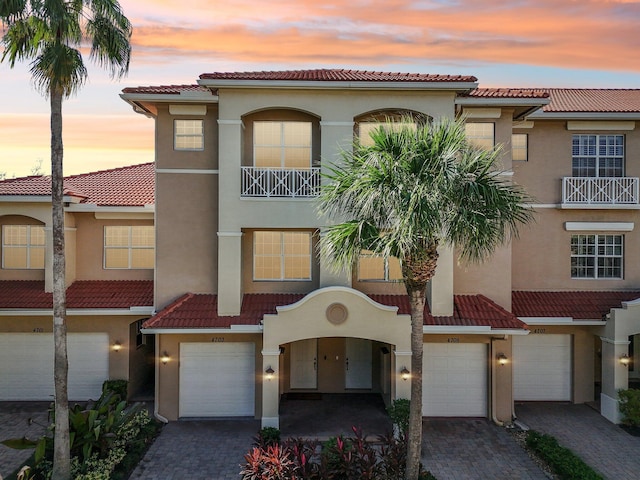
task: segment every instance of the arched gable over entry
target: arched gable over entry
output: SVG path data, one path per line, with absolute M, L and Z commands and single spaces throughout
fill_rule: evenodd
M 279 365 L 280 345 L 304 339 L 330 337 L 363 338 L 395 345 L 395 365 L 410 365 L 411 348 L 410 344 L 411 328 L 410 315 L 397 315 L 397 308 L 379 304 L 361 292 L 345 287 L 326 287 L 311 293 L 295 304 L 277 308 L 277 315 L 264 315 L 263 326 L 263 371 L 274 369 Z M 278 427 L 279 381 L 265 377 L 263 381 L 263 400 L 262 425 Z M 409 382 L 402 380 L 397 371 L 394 383 L 395 389 L 395 398 L 409 398 Z

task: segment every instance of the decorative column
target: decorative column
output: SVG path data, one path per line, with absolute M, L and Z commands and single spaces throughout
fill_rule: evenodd
M 399 398 L 410 399 L 411 397 L 411 358 L 412 354 L 411 351 L 403 351 L 395 350 L 395 365 L 392 366 L 392 378 L 395 378 L 395 399 L 401 399 Z
M 617 340 L 605 337 L 601 337 L 602 343 L 602 381 L 601 404 L 601 414 L 610 421 L 617 424 L 621 422 L 621 417 L 619 411 L 618 390 L 628 388 L 628 367 L 624 365 L 620 362 L 620 358 L 624 355 L 628 354 L 628 346 L 630 342 L 627 340 Z
M 261 424 L 262 428 L 267 427 L 279 428 L 279 389 L 280 377 L 279 358 L 280 352 L 279 349 L 274 351 L 262 350 L 263 357 L 262 370 L 262 419 Z

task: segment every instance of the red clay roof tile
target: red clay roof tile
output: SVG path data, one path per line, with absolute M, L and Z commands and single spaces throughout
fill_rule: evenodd
M 303 294 L 244 294 L 240 316 L 230 317 L 218 317 L 217 312 L 217 295 L 187 293 L 176 300 L 146 322 L 144 328 L 174 329 L 181 328 L 228 328 L 232 325 L 258 325 L 265 314 L 275 314 L 277 306 L 290 305 L 304 298 Z M 425 310 L 425 325 L 473 326 L 486 326 L 499 329 L 523 329 L 528 327 L 513 315 L 482 295 L 471 295 L 467 296 L 455 296 L 455 311 L 453 317 L 434 317 Z M 410 314 L 409 296 L 403 295 L 371 295 L 372 300 L 387 306 L 398 306 L 398 314 Z
M 64 184 L 65 195 L 72 195 L 82 198 L 81 203 L 88 203 L 100 206 L 138 206 L 153 205 L 155 200 L 155 172 L 153 163 L 148 163 L 65 177 Z M 31 176 L 0 181 L 0 196 L 18 195 L 23 196 L 51 196 L 51 178 L 47 176 Z
M 478 88 L 465 95 L 459 95 L 465 97 L 488 98 L 520 98 L 543 99 L 549 97 L 549 93 L 541 90 L 533 89 L 507 88 Z
M 205 73 L 200 75 L 200 79 L 213 80 L 248 80 L 271 81 L 332 81 L 343 82 L 347 81 L 362 82 L 476 82 L 477 78 L 473 76 L 428 74 L 372 71 L 337 69 L 312 69 L 306 70 L 266 71 L 242 72 L 223 72 Z
M 123 93 L 148 94 L 159 94 L 178 95 L 184 92 L 195 92 L 210 93 L 210 89 L 201 86 L 197 85 L 170 85 L 148 86 L 129 87 L 122 89 Z
M 599 320 L 613 308 L 620 308 L 622 302 L 640 298 L 640 291 L 580 291 L 576 292 L 560 291 L 547 292 L 529 291 L 513 291 L 512 296 L 512 311 L 519 317 L 568 317 L 578 320 Z
M 67 288 L 67 309 L 127 309 L 133 306 L 153 306 L 153 281 L 77 281 Z M 52 309 L 52 294 L 44 291 L 44 281 L 17 281 L 5 280 L 0 282 L 0 309 Z

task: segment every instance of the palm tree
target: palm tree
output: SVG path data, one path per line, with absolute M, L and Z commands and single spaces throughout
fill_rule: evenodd
M 88 75 L 80 49 L 84 47 L 90 48 L 90 58 L 108 69 L 113 78 L 119 78 L 127 73 L 131 54 L 130 40 L 132 31 L 130 22 L 124 15 L 117 0 L 3 0 L 0 4 L 0 20 L 5 28 L 2 42 L 4 49 L 1 61 L 8 59 L 11 68 L 17 61 L 30 60 L 30 70 L 35 87 L 50 101 L 51 126 L 51 157 L 53 264 L 53 326 L 55 350 L 54 360 L 55 408 L 55 426 L 53 478 L 63 480 L 70 477 L 67 377 L 68 371 L 66 324 L 63 176 L 62 102 L 80 89 Z
M 329 226 L 321 244 L 322 255 L 337 268 L 354 266 L 363 249 L 385 257 L 393 256 L 400 259 L 404 284 L 410 298 L 412 331 L 411 390 L 406 479 L 417 480 L 419 475 L 422 435 L 422 372 L 424 311 L 427 285 L 436 271 L 439 246 L 455 246 L 463 260 L 479 261 L 485 258 L 517 232 L 518 226 L 529 221 L 533 215 L 527 205 L 529 199 L 522 189 L 504 180 L 495 167 L 500 155 L 498 148 L 490 151 L 471 146 L 466 140 L 464 122 L 445 120 L 433 123 L 405 115 L 398 121 L 389 120 L 371 133 L 372 146 L 355 140 L 352 150 L 342 152 L 342 163 L 331 166 L 320 196 L 319 211 L 330 219 L 341 223 Z

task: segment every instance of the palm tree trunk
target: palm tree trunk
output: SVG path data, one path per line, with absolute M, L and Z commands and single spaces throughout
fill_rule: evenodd
M 410 298 L 411 312 L 411 346 L 412 350 L 411 365 L 411 392 L 407 451 L 406 480 L 418 480 L 419 476 L 421 455 L 422 437 L 422 376 L 423 354 L 423 330 L 425 299 L 425 288 L 419 289 L 411 289 L 407 287 Z
M 65 251 L 65 235 L 63 193 L 63 153 L 62 130 L 62 93 L 60 89 L 52 88 L 50 94 L 51 120 L 52 222 L 53 252 L 53 317 L 54 355 L 54 384 L 55 420 L 53 470 L 52 480 L 70 480 L 70 451 L 69 428 L 68 391 L 68 366 L 67 343 L 66 304 Z

